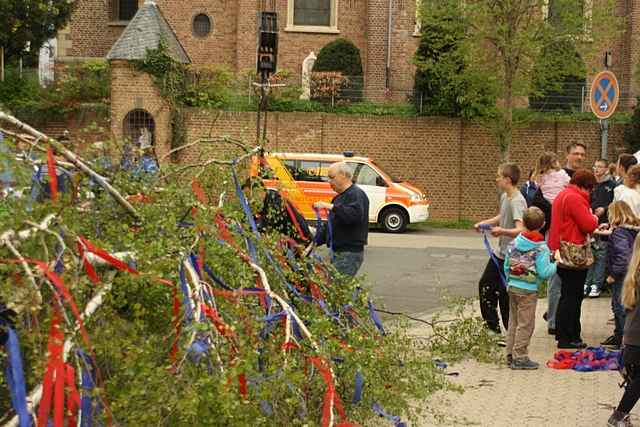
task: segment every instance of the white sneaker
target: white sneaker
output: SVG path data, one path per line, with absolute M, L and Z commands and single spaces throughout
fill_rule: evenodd
M 595 298 L 599 297 L 601 292 L 600 291 L 597 287 L 593 286 L 591 289 L 591 290 L 588 295 L 591 298 Z

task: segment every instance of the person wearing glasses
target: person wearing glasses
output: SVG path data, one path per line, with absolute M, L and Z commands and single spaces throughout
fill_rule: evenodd
M 338 162 L 331 165 L 328 170 L 328 179 L 331 187 L 337 194 L 330 203 L 322 201 L 314 203 L 314 209 L 325 209 L 329 211 L 329 222 L 318 231 L 316 244 L 330 244 L 333 252 L 331 262 L 338 272 L 348 276 L 355 276 L 364 260 L 364 247 L 367 243 L 368 233 L 369 200 L 365 192 L 352 182 L 352 169 L 344 162 Z M 332 226 L 329 234 L 328 226 Z
M 613 177 L 609 174 L 608 161 L 605 159 L 599 159 L 594 162 L 593 171 L 597 184 L 591 195 L 591 207 L 594 213 L 598 218 L 599 226 L 608 222 L 607 217 L 608 206 L 613 202 L 614 196 L 614 190 L 617 185 Z M 592 243 L 592 250 L 594 257 L 594 262 L 589 269 L 587 275 L 584 287 L 584 295 L 593 298 L 598 298 L 604 285 L 608 238 L 607 234 L 594 234 L 594 240 Z

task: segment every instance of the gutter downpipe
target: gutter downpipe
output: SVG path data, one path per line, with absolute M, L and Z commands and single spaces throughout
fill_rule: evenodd
M 388 0 L 388 11 L 387 34 L 387 50 L 386 67 L 385 88 L 388 89 L 390 88 L 390 73 L 391 51 L 391 46 L 392 22 L 393 4 L 393 0 Z

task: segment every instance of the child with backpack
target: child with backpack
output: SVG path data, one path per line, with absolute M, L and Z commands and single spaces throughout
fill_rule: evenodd
M 524 210 L 523 221 L 526 231 L 521 232 L 509 246 L 507 250 L 504 267 L 509 297 L 510 313 L 506 345 L 507 360 L 512 370 L 526 370 L 537 369 L 539 364 L 528 358 L 528 347 L 534 330 L 538 288 L 542 281 L 556 274 L 556 264 L 551 261 L 551 253 L 545 242 L 544 237 L 539 231 L 544 225 L 545 221 L 544 213 L 538 207 L 531 207 Z
M 640 239 L 636 237 L 633 247 L 633 252 L 623 284 L 621 300 L 623 307 L 626 311 L 626 316 L 623 335 L 623 368 L 621 372 L 625 380 L 625 391 L 617 407 L 608 420 L 608 426 L 615 427 L 624 427 L 631 426 L 629 414 L 640 398 L 640 304 L 638 304 L 640 296 Z
M 640 220 L 633 212 L 630 206 L 625 201 L 615 201 L 608 207 L 608 217 L 611 233 L 608 239 L 606 271 L 608 275 L 606 281 L 611 285 L 612 293 L 611 305 L 615 321 L 614 334 L 601 343 L 603 345 L 617 347 L 621 346 L 625 315 L 621 299 L 623 283 L 628 268 L 634 242 L 640 228 Z

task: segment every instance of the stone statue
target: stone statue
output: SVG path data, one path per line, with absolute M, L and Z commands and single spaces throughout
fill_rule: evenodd
M 317 58 L 313 50 L 306 59 L 302 62 L 302 93 L 299 99 L 305 100 L 309 100 L 311 97 L 311 76 L 314 64 Z

